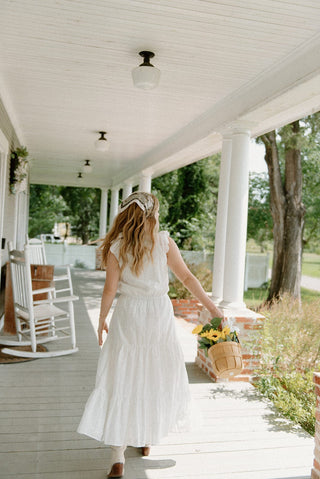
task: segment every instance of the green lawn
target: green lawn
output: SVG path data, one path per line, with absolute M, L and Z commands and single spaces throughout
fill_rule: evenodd
M 302 274 L 308 276 L 320 278 L 320 255 L 313 253 L 309 253 L 305 252 L 307 253 L 303 253 L 302 264 Z M 256 248 L 250 243 L 247 247 L 247 252 L 252 253 L 261 253 L 256 246 Z M 272 268 L 272 263 L 273 257 L 272 250 L 268 251 L 269 257 L 269 268 Z
M 267 297 L 268 290 L 260 288 L 250 288 L 244 294 L 244 301 L 249 309 L 254 309 L 258 307 Z M 301 289 L 301 298 L 302 302 L 309 302 L 316 299 L 319 299 L 319 292 L 302 288 Z
M 304 252 L 302 260 L 302 274 L 308 276 L 320 278 L 320 254 Z M 246 250 L 248 253 L 263 254 L 267 253 L 262 253 L 261 248 L 254 240 L 251 239 L 247 241 Z M 266 246 L 269 257 L 269 267 L 272 268 L 273 246 L 271 241 Z
M 308 276 L 317 277 L 315 278 L 320 278 L 320 255 L 315 254 L 311 253 L 304 253 L 303 255 L 302 268 L 302 274 Z

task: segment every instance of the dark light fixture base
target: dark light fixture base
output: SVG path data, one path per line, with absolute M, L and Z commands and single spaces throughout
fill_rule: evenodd
M 153 52 L 149 51 L 142 51 L 138 53 L 144 60 L 142 64 L 139 66 L 148 66 L 153 67 L 153 66 L 150 62 L 150 58 L 152 58 L 156 55 Z

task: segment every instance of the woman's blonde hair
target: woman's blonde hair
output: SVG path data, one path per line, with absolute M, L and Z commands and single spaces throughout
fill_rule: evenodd
M 143 193 L 142 200 L 144 200 L 142 204 L 143 210 L 139 204 L 139 200 L 135 201 L 134 198 L 142 194 L 133 193 L 122 203 L 119 213 L 114 221 L 111 229 L 106 236 L 100 248 L 102 249 L 102 266 L 105 267 L 112 242 L 120 237 L 119 262 L 121 272 L 129 260 L 129 254 L 134 259 L 130 265 L 131 271 L 138 276 L 141 272 L 144 258 L 147 254 L 152 261 L 152 255 L 155 243 L 155 234 L 158 224 L 156 216 L 159 206 L 158 200 L 154 195 L 147 193 Z M 151 238 L 151 248 L 146 242 L 147 237 Z

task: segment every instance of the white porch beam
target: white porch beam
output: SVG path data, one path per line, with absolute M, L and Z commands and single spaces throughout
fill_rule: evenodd
M 243 300 L 245 263 L 247 226 L 248 198 L 249 160 L 250 137 L 250 133 L 248 129 L 241 129 L 239 127 L 232 132 L 232 145 L 229 188 L 225 252 L 223 288 L 223 300 L 221 306 L 240 309 L 245 307 Z
M 151 187 L 152 175 L 149 173 L 142 173 L 140 177 L 139 184 L 139 191 L 148 192 L 146 193 L 151 193 Z
M 111 201 L 110 210 L 109 225 L 109 229 L 111 229 L 113 222 L 118 213 L 119 203 L 119 187 L 112 187 L 111 190 Z
M 215 233 L 215 243 L 214 252 L 213 273 L 212 298 L 215 303 L 219 303 L 223 298 L 224 269 L 225 263 L 225 250 L 227 226 L 228 204 L 230 173 L 232 146 L 232 139 L 230 134 L 225 134 L 223 138 L 221 160 L 219 180 L 218 200 L 216 226 Z
M 126 199 L 132 192 L 132 188 L 133 186 L 131 182 L 126 182 L 123 186 L 122 200 Z
M 190 158 L 189 151 L 198 142 L 198 153 L 201 147 L 200 159 L 221 149 L 221 145 L 214 146 L 211 140 L 212 150 L 206 148 L 207 143 L 205 139 L 215 131 L 219 131 L 236 119 L 255 122 L 256 126 L 251 129 L 253 137 L 289 123 L 297 119 L 319 110 L 320 102 L 319 88 L 320 74 L 320 32 L 307 41 L 289 55 L 281 59 L 269 69 L 220 101 L 164 141 L 152 150 L 147 152 L 141 156 L 136 164 L 132 163 L 132 168 L 124 169 L 114 178 L 114 182 L 119 183 L 137 174 L 138 170 L 152 168 L 156 174 L 162 163 L 170 159 L 171 168 L 166 168 L 166 172 L 177 168 L 176 156 L 183 152 L 185 157 Z M 181 161 L 178 166 L 183 166 L 189 162 Z M 205 147 L 201 146 L 204 141 Z
M 101 189 L 100 213 L 99 224 L 99 238 L 100 238 L 104 237 L 107 231 L 107 224 L 108 204 L 108 189 L 103 188 L 105 189 Z

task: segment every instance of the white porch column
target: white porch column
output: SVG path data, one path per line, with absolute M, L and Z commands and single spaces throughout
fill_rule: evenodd
M 225 256 L 223 295 L 223 302 L 219 305 L 233 308 L 244 308 L 243 296 L 247 227 L 248 198 L 249 160 L 250 136 L 249 129 L 234 128 L 232 135 L 232 146 L 229 188 Z
M 150 193 L 151 193 L 151 185 L 152 177 L 150 173 L 142 173 L 140 177 L 139 184 L 139 191 Z
M 111 190 L 111 201 L 110 210 L 109 225 L 109 229 L 111 229 L 113 222 L 118 213 L 119 203 L 119 187 L 113 187 Z
M 123 189 L 122 200 L 126 199 L 132 192 L 132 183 L 130 182 L 128 182 L 124 184 Z
M 232 146 L 231 134 L 223 136 L 221 160 L 219 180 L 218 200 L 217 213 L 215 236 L 213 271 L 212 298 L 215 303 L 219 303 L 223 298 L 224 269 L 225 261 L 225 250 L 227 225 L 228 203 L 229 187 Z
M 103 238 L 106 234 L 107 228 L 107 223 L 108 203 L 108 189 L 102 188 L 101 189 L 101 195 L 100 208 L 99 229 L 99 238 Z

